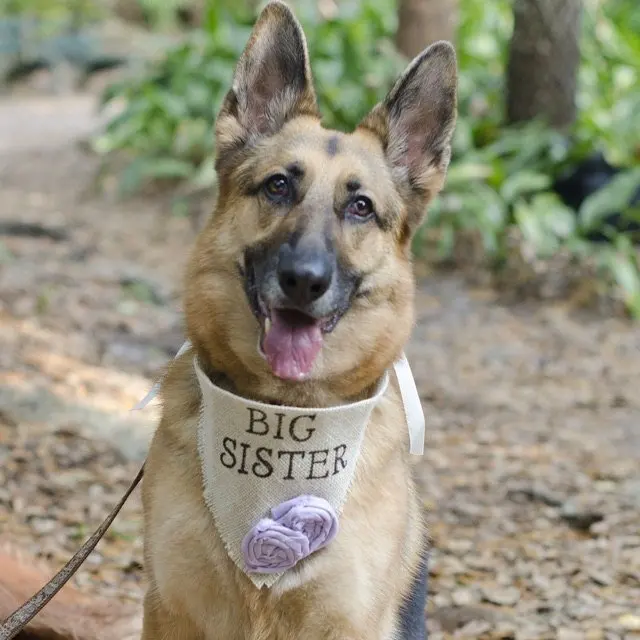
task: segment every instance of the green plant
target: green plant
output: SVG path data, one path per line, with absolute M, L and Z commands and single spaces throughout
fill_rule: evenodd
M 68 2 L 47 0 L 4 0 L 0 5 L 0 20 L 10 17 L 37 20 L 41 29 L 47 32 L 48 27 L 59 28 L 61 24 L 65 26 L 71 23 L 84 23 L 104 16 L 105 12 L 103 7 L 94 0 L 72 0 Z
M 185 3 L 181 0 L 136 0 L 147 17 L 151 27 L 163 29 L 170 28 L 175 26 L 177 12 Z
M 562 248 L 567 249 L 577 258 L 589 257 L 598 264 L 601 274 L 613 287 L 634 315 L 640 317 L 640 273 L 637 253 L 628 234 L 602 227 L 607 214 L 620 211 L 629 219 L 639 214 L 628 206 L 631 196 L 640 185 L 640 169 L 632 167 L 585 201 L 577 214 L 566 207 L 552 190 L 553 181 L 565 170 L 597 149 L 603 149 L 611 161 L 637 166 L 640 161 L 640 40 L 638 34 L 638 13 L 630 0 L 610 0 L 603 10 L 596 11 L 587 5 L 582 46 L 583 58 L 578 99 L 580 109 L 578 122 L 568 136 L 552 131 L 539 121 L 515 128 L 502 125 L 503 72 L 506 62 L 506 47 L 511 28 L 511 4 L 503 0 L 488 4 L 478 0 L 462 0 L 458 40 L 460 115 L 455 136 L 453 157 L 444 191 L 432 208 L 427 225 L 439 237 L 438 258 L 447 259 L 452 255 L 457 235 L 462 230 L 478 233 L 489 259 L 499 267 L 509 249 L 509 230 L 517 227 L 523 240 L 541 260 L 552 256 Z M 598 228 L 610 237 L 611 243 L 595 244 L 586 241 L 587 232 Z

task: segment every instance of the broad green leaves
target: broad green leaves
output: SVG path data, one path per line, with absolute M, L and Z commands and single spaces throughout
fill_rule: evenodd
M 640 167 L 619 174 L 613 178 L 611 182 L 587 198 L 582 205 L 579 212 L 580 220 L 582 227 L 587 230 L 596 227 L 607 215 L 617 212 L 624 212 L 631 208 L 629 204 L 636 192 L 640 192 Z

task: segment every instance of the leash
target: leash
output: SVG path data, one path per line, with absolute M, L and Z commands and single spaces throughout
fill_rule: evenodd
M 57 574 L 34 595 L 7 618 L 0 627 L 0 640 L 13 640 L 61 589 L 77 571 L 94 549 L 104 535 L 143 476 L 144 469 L 143 465 L 123 496 L 98 528 Z

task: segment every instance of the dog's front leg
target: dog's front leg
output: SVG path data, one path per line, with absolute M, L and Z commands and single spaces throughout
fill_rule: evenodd
M 176 616 L 166 610 L 157 597 L 154 597 L 151 593 L 147 593 L 144 602 L 144 609 L 143 628 L 141 640 L 205 640 L 204 635 L 196 629 L 190 619 L 184 616 Z
M 406 639 L 395 630 L 392 625 L 388 625 L 385 620 L 371 626 L 373 627 L 365 629 L 360 626 L 356 627 L 350 622 L 345 621 L 325 629 L 323 632 L 306 635 L 304 637 L 312 637 L 318 640 L 410 640 Z

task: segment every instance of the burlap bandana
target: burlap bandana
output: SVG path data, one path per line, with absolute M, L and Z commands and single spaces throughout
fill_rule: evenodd
M 202 394 L 201 415 L 198 428 L 198 440 L 205 500 L 229 554 L 238 567 L 248 575 L 257 587 L 271 587 L 283 575 L 277 558 L 262 574 L 255 566 L 256 556 L 267 545 L 267 555 L 272 553 L 271 545 L 281 545 L 277 551 L 294 558 L 305 557 L 314 551 L 314 540 L 299 533 L 313 531 L 320 537 L 328 533 L 332 518 L 339 518 L 352 481 L 365 431 L 372 410 L 386 392 L 389 377 L 385 374 L 371 399 L 331 408 L 306 409 L 261 403 L 238 396 L 214 385 L 201 369 L 195 356 L 193 362 Z M 411 454 L 423 455 L 425 422 L 420 400 L 408 361 L 404 355 L 393 365 L 399 384 L 409 433 Z M 142 409 L 154 398 L 160 388 L 158 383 L 133 409 Z M 191 347 L 187 341 L 176 355 L 180 355 Z M 315 520 L 303 521 L 311 513 Z
M 371 412 L 387 389 L 389 378 L 386 374 L 372 397 L 366 400 L 336 407 L 319 409 L 305 409 L 260 403 L 233 394 L 214 385 L 201 369 L 194 357 L 194 365 L 201 388 L 203 402 L 198 434 L 205 500 L 212 513 L 217 528 L 230 556 L 241 570 L 247 571 L 241 543 L 249 531 L 277 505 L 298 496 L 308 494 L 324 499 L 340 514 L 353 478 L 364 434 Z M 247 573 L 257 587 L 271 586 L 281 577 L 282 573 Z

